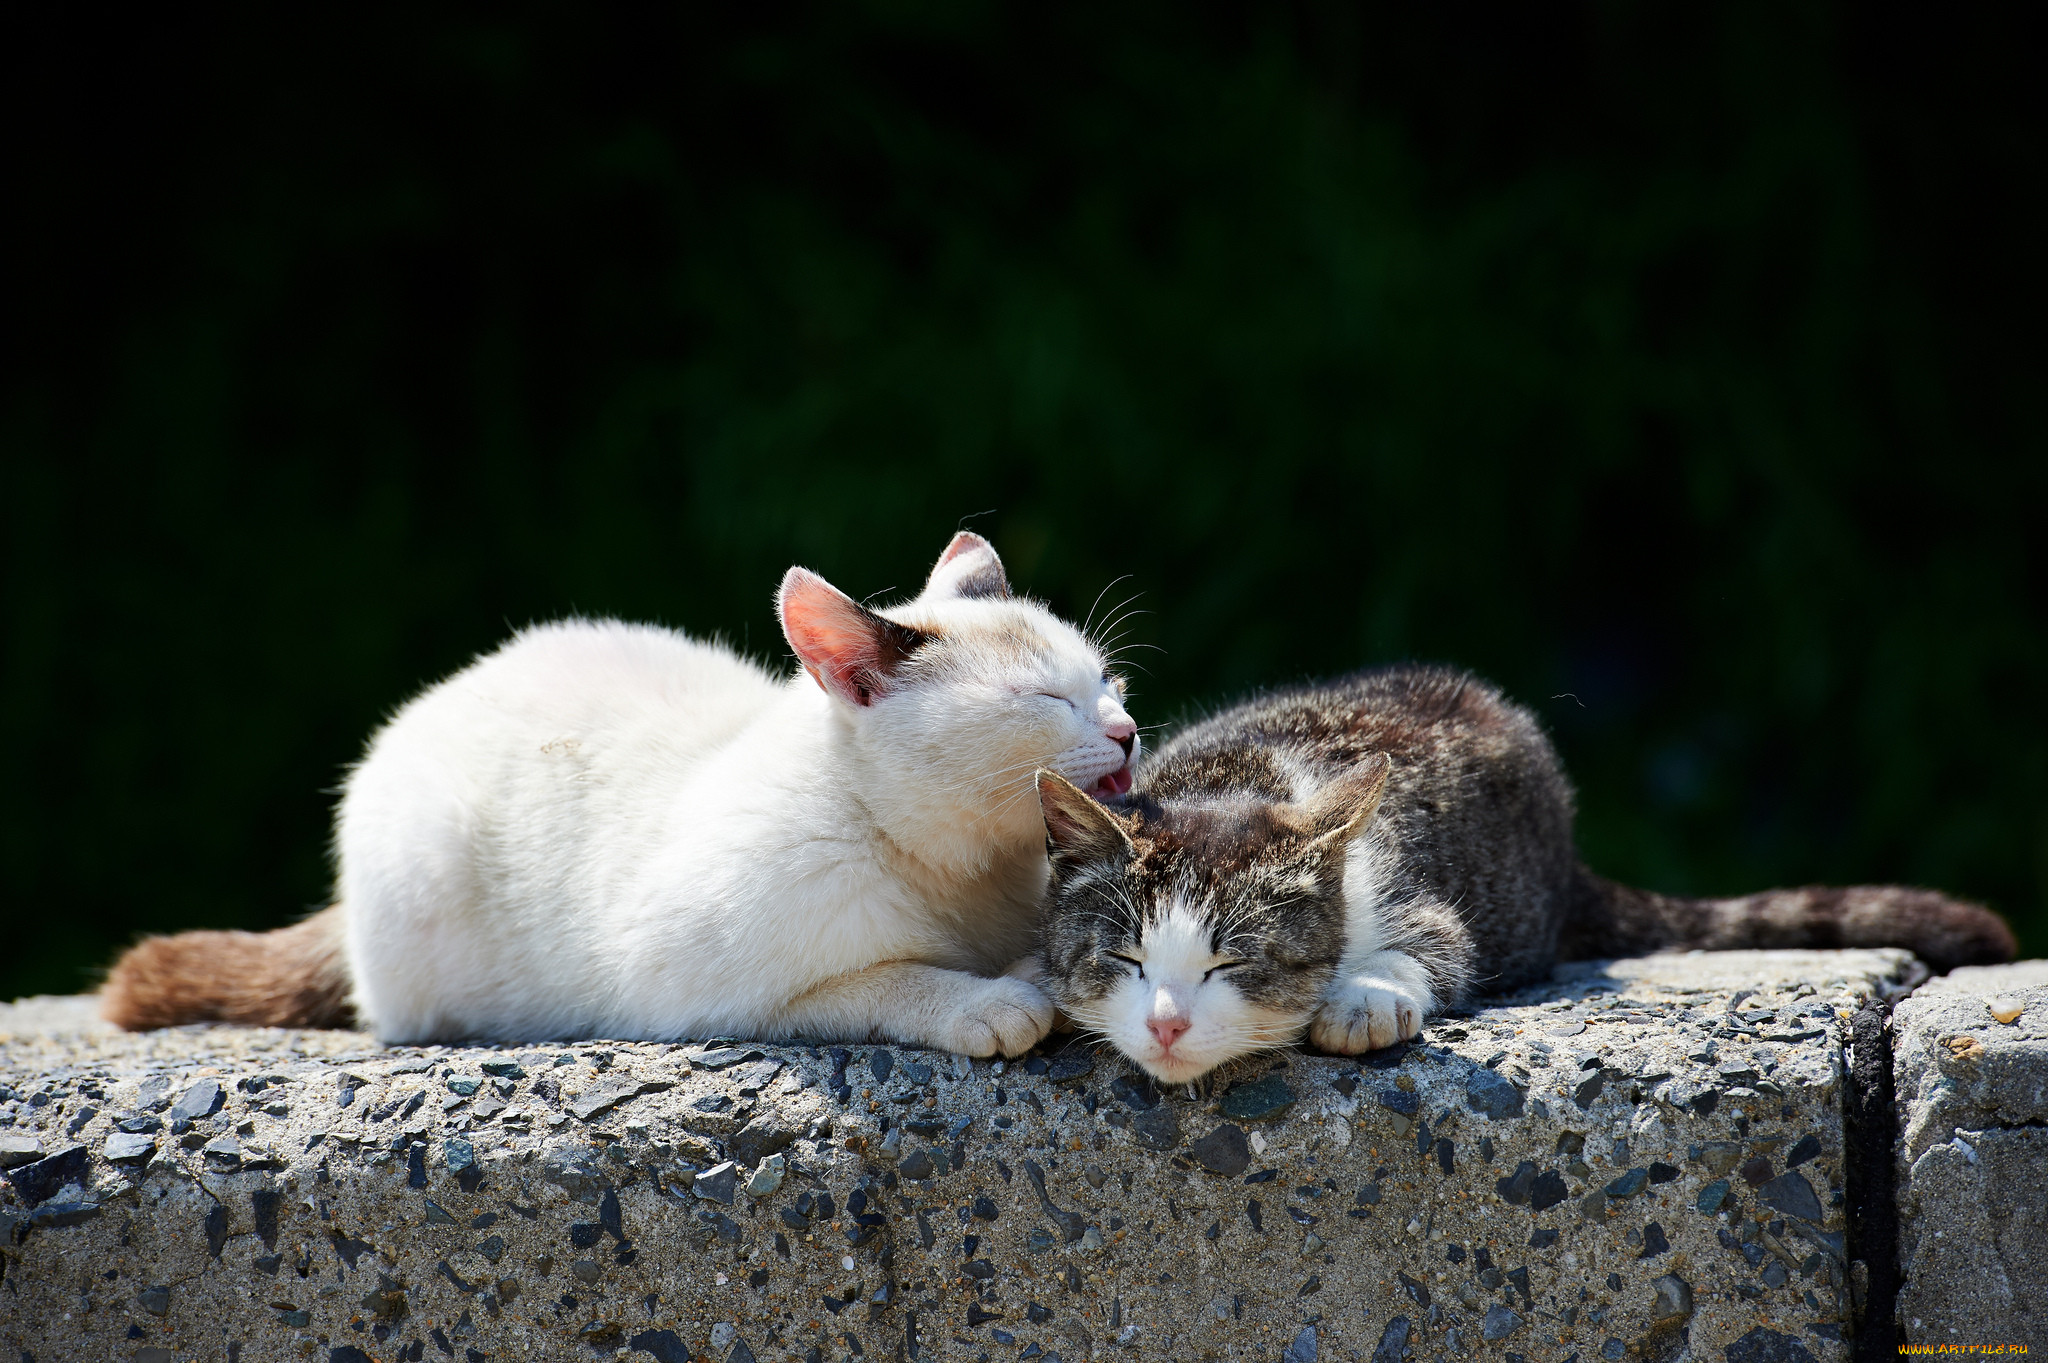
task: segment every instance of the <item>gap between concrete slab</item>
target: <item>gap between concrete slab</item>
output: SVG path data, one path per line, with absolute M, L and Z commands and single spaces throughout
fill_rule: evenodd
M 1899 1123 L 1894 1098 L 1891 1000 L 1873 995 L 1854 1015 L 1850 1022 L 1849 1081 L 1843 1088 L 1845 1157 L 1844 1162 L 1850 1280 L 1856 1325 L 1851 1352 L 1856 1363 L 1877 1363 L 1897 1357 L 1895 1309 L 1900 1284 L 1895 1154 Z

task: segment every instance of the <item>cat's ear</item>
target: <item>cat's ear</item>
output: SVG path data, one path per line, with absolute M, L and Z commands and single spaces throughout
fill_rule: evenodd
M 815 573 L 794 566 L 786 574 L 777 595 L 777 609 L 787 640 L 808 673 L 829 693 L 853 705 L 866 707 L 888 692 L 905 661 L 930 638 L 927 634 L 888 620 L 863 607 Z
M 1055 866 L 1078 865 L 1123 858 L 1136 850 L 1124 827 L 1101 804 L 1053 771 L 1039 770 L 1036 781 L 1047 833 L 1047 848 Z
M 1010 589 L 1002 563 L 992 545 L 983 536 L 962 530 L 955 535 L 935 564 L 922 593 L 925 598 L 950 596 L 984 598 L 1008 598 Z
M 1392 766 L 1390 756 L 1378 752 L 1341 778 L 1324 787 L 1306 806 L 1305 813 L 1314 846 L 1333 850 L 1345 847 L 1362 831 L 1374 816 L 1384 796 Z

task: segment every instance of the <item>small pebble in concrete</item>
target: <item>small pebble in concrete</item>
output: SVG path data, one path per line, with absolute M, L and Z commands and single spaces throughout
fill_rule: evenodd
M 1794 1216 L 1816 1224 L 1823 1219 L 1818 1197 L 1807 1178 L 1797 1170 L 1790 1170 L 1762 1186 L 1757 1193 L 1761 1203 L 1789 1216 Z
M 1491 1070 L 1475 1069 L 1468 1077 L 1465 1085 L 1467 1106 L 1474 1111 L 1495 1120 L 1504 1120 L 1521 1117 L 1525 1111 L 1522 1092 L 1505 1078 Z
M 778 1154 L 769 1157 L 758 1166 L 746 1186 L 745 1191 L 749 1197 L 758 1200 L 772 1196 L 781 1186 L 784 1180 L 787 1164 L 783 1156 Z
M 1489 1342 L 1494 1342 L 1505 1338 L 1523 1327 L 1525 1320 L 1509 1307 L 1496 1304 L 1490 1307 L 1486 1313 L 1481 1330 L 1482 1338 Z
M 737 1168 L 732 1161 L 724 1161 L 697 1175 L 691 1188 L 697 1197 L 724 1205 L 732 1206 L 737 1185 Z
M 1654 1320 L 1659 1322 L 1688 1318 L 1694 1313 L 1693 1293 L 1689 1284 L 1675 1274 L 1667 1274 L 1656 1279 L 1652 1285 L 1655 1292 L 1651 1313 Z
M 1515 1205 L 1527 1205 L 1538 1170 L 1534 1162 L 1525 1160 L 1519 1164 L 1513 1174 L 1496 1180 L 1496 1191 L 1509 1203 Z
M 1232 1177 L 1242 1174 L 1250 1163 L 1251 1152 L 1244 1130 L 1233 1124 L 1223 1124 L 1191 1147 L 1189 1153 L 1199 1165 L 1213 1173 Z
M 10 1169 L 37 1161 L 43 1157 L 42 1146 L 37 1138 L 27 1133 L 5 1132 L 0 1134 L 0 1169 Z
M 2015 1024 L 2025 1011 L 2025 1003 L 2020 999 L 2009 996 L 1994 996 L 1985 1000 L 1986 1009 L 1997 1022 L 2007 1025 Z
M 172 1108 L 169 1114 L 173 1121 L 192 1121 L 211 1116 L 218 1112 L 225 1102 L 225 1092 L 217 1080 L 203 1079 L 191 1085 Z
M 1647 1186 L 1649 1179 L 1648 1170 L 1641 1168 L 1631 1168 L 1609 1183 L 1605 1189 L 1606 1196 L 1613 1198 L 1625 1198 L 1630 1197 L 1641 1191 Z
M 1547 1170 L 1537 1176 L 1530 1188 L 1530 1204 L 1533 1212 L 1541 1212 L 1565 1200 L 1569 1194 L 1563 1178 L 1554 1170 Z
M 1750 1330 L 1723 1350 L 1727 1363 L 1818 1363 L 1814 1355 L 1794 1337 L 1760 1326 Z
M 1295 1103 L 1297 1097 L 1280 1073 L 1272 1073 L 1254 1081 L 1234 1085 L 1225 1095 L 1222 1106 L 1223 1114 L 1231 1119 L 1266 1121 L 1283 1116 Z
M 68 1185 L 84 1184 L 90 1165 L 89 1151 L 82 1145 L 74 1145 L 44 1158 L 7 1169 L 4 1174 L 24 1203 L 32 1206 L 49 1201 Z
M 103 1147 L 103 1156 L 111 1163 L 146 1163 L 155 1154 L 157 1142 L 149 1135 L 117 1132 L 108 1136 Z

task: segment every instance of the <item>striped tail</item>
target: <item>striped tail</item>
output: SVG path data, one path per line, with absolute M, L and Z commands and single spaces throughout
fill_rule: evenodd
M 1930 890 L 1897 886 L 1812 887 L 1772 890 L 1734 898 L 1696 899 L 1666 896 L 1613 883 L 1581 867 L 1571 912 L 1560 937 L 1561 959 L 1596 959 L 1667 949 L 1902 947 L 1909 950 L 1939 973 L 1961 965 L 2007 962 L 2016 955 L 2017 941 L 2007 924 L 1989 909 Z
M 198 931 L 142 940 L 115 963 L 101 992 L 101 1014 L 121 1028 L 137 1030 L 207 1021 L 290 1027 L 345 1027 L 351 1025 L 350 982 L 342 941 L 343 907 L 336 904 L 291 927 L 260 934 L 238 931 Z

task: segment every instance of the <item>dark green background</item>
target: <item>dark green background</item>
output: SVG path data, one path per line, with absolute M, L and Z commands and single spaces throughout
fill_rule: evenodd
M 483 18 L 338 10 L 323 30 L 267 7 L 217 8 L 152 28 L 19 32 L 8 42 L 4 665 L 0 665 L 0 994 L 79 988 L 137 930 L 280 923 L 323 898 L 330 791 L 381 714 L 523 622 L 580 610 L 658 619 L 780 655 L 768 596 L 787 563 L 815 566 L 857 595 L 911 588 L 964 515 L 998 542 L 1017 581 L 1071 614 L 1138 592 L 1139 717 L 1162 722 L 1258 685 L 1403 658 L 1450 659 L 1496 677 L 1552 724 L 1583 793 L 1582 844 L 1600 870 L 1667 890 L 1734 892 L 1784 882 L 1908 880 L 1987 900 L 2048 949 L 2048 559 L 2044 559 L 2042 92 L 2024 23 L 1881 5 L 1295 7 L 1288 9 L 872 3 L 627 22 L 568 7 Z

